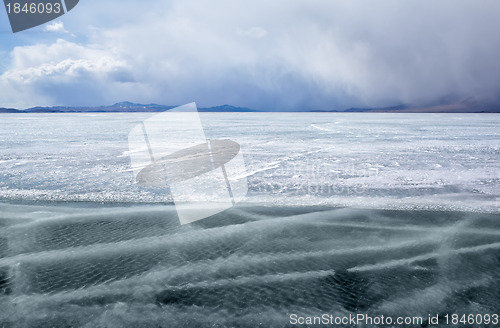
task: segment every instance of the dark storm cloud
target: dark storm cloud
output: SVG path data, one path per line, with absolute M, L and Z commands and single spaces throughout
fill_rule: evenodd
M 59 41 L 50 44 L 19 47 L 12 51 L 12 61 L 0 78 L 1 87 L 15 90 L 0 94 L 0 101 L 6 105 L 18 102 L 20 98 L 15 91 L 22 87 L 33 91 L 35 104 L 72 103 L 76 92 L 96 95 L 87 99 L 86 105 L 125 100 L 171 104 L 179 104 L 195 101 L 204 106 L 228 103 L 236 105 L 273 110 L 292 109 L 335 109 L 364 106 L 387 106 L 398 104 L 426 105 L 445 99 L 452 101 L 473 97 L 481 101 L 496 102 L 500 100 L 500 62 L 496 59 L 500 51 L 500 2 L 496 1 L 327 1 L 215 1 L 175 1 L 150 1 L 147 6 L 138 1 L 113 1 L 82 5 L 66 25 L 68 32 L 83 31 L 88 37 L 85 42 Z M 47 80 L 64 86 L 65 96 L 58 95 L 56 87 L 52 94 L 42 87 Z M 113 18 L 101 14 L 114 7 Z M 40 53 L 36 47 L 44 48 L 46 56 Z

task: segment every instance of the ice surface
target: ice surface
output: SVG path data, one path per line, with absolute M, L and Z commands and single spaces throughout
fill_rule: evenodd
M 142 187 L 135 183 L 129 156 L 127 135 L 135 125 L 154 114 L 31 114 L 0 115 L 0 327 L 288 327 L 290 312 L 306 317 L 330 313 L 340 316 L 358 313 L 389 316 L 426 316 L 430 313 L 497 313 L 500 306 L 500 225 L 499 194 L 500 116 L 485 114 L 436 115 L 430 114 L 232 114 L 201 114 L 207 138 L 230 139 L 240 143 L 247 169 L 233 173 L 233 180 L 247 175 L 250 189 L 246 199 L 231 209 L 192 224 L 181 226 L 168 189 Z
M 230 327 L 288 327 L 289 313 L 304 315 L 363 313 L 390 316 L 425 316 L 429 313 L 494 313 L 500 306 L 500 219 L 498 214 L 428 211 L 377 210 L 318 207 L 237 206 L 227 211 L 190 225 L 180 226 L 172 205 L 91 206 L 87 204 L 14 205 L 0 204 L 0 238 L 3 242 L 0 257 L 0 325 L 22 327 Z
M 379 208 L 419 208 L 498 212 L 500 208 L 500 117 L 495 114 L 381 114 L 339 113 L 335 114 L 281 113 L 201 113 L 207 137 L 213 139 L 231 139 L 241 144 L 247 171 L 238 172 L 235 176 L 248 176 L 249 186 L 248 202 L 288 205 L 322 205 Z M 9 200 L 89 201 L 94 202 L 172 202 L 170 191 L 160 188 L 154 189 L 141 187 L 135 183 L 131 169 L 127 140 L 128 133 L 138 123 L 155 114 L 44 114 L 2 115 L 0 126 L 0 199 Z

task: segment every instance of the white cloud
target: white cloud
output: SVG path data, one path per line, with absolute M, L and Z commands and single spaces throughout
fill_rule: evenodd
M 82 102 L 81 105 L 111 103 L 122 100 L 163 103 L 173 105 L 196 101 L 203 106 L 227 103 L 266 109 L 292 109 L 305 108 L 333 109 L 366 105 L 383 106 L 401 103 L 420 103 L 431 102 L 444 96 L 466 97 L 470 95 L 498 100 L 500 92 L 500 63 L 496 58 L 500 50 L 500 40 L 496 33 L 500 28 L 500 1 L 486 0 L 480 5 L 467 1 L 447 1 L 411 0 L 406 2 L 359 0 L 348 1 L 322 0 L 307 2 L 295 0 L 253 1 L 216 0 L 208 2 L 200 0 L 150 0 L 146 6 L 141 2 L 130 0 L 110 0 L 88 4 L 82 3 L 72 11 L 65 22 L 80 40 L 80 44 L 64 41 L 14 48 L 11 53 L 12 60 L 0 78 L 0 105 L 29 102 L 44 105 Z M 30 91 L 30 97 L 22 96 L 25 89 Z
M 1 92 L 2 102 L 10 106 L 16 106 L 21 108 L 43 104 L 55 104 L 64 102 L 73 104 L 72 99 L 83 99 L 83 95 L 88 95 L 89 90 L 113 93 L 109 88 L 115 88 L 121 84 L 133 81 L 133 77 L 124 61 L 116 57 L 106 49 L 95 47 L 85 47 L 59 38 L 55 43 L 48 45 L 43 44 L 23 47 L 16 47 L 12 53 L 13 57 L 12 64 L 0 77 L 0 89 L 8 92 Z M 96 94 L 97 100 L 103 100 L 103 96 Z

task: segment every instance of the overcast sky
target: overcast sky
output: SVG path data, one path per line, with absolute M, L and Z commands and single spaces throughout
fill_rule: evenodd
M 472 96 L 481 101 L 500 102 L 500 0 L 447 1 L 431 0 L 344 0 L 255 0 L 249 1 L 227 0 L 134 0 L 81 0 L 77 7 L 57 20 L 28 31 L 11 34 L 5 10 L 0 9 L 0 107 L 23 108 L 40 105 L 106 105 L 121 101 L 178 105 L 195 101 L 202 107 L 229 104 L 267 110 L 338 109 L 353 107 L 381 107 L 401 104 L 424 105 L 446 100 L 461 100 Z

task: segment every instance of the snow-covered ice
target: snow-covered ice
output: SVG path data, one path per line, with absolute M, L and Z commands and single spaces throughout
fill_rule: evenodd
M 408 208 L 443 209 L 498 212 L 500 192 L 500 117 L 495 114 L 444 114 L 276 113 L 201 113 L 208 138 L 233 139 L 241 144 L 247 168 L 241 175 L 248 175 L 249 193 L 246 202 L 288 205 L 320 205 L 377 208 Z M 3 115 L 0 127 L 0 199 L 13 200 L 83 201 L 100 202 L 172 202 L 168 190 L 143 188 L 135 183 L 131 169 L 126 137 L 133 125 L 155 114 L 104 114 L 43 114 Z
M 339 316 L 360 313 L 376 316 L 427 316 L 431 314 L 492 314 L 500 308 L 500 217 L 499 196 L 500 116 L 492 114 L 226 113 L 201 113 L 206 135 L 212 139 L 232 139 L 241 145 L 246 168 L 236 175 L 248 177 L 249 191 L 245 201 L 226 211 L 181 227 L 168 188 L 147 188 L 136 184 L 131 169 L 127 137 L 132 126 L 155 114 L 0 114 L 0 327 L 289 327 L 289 315 L 315 316 L 327 313 Z

